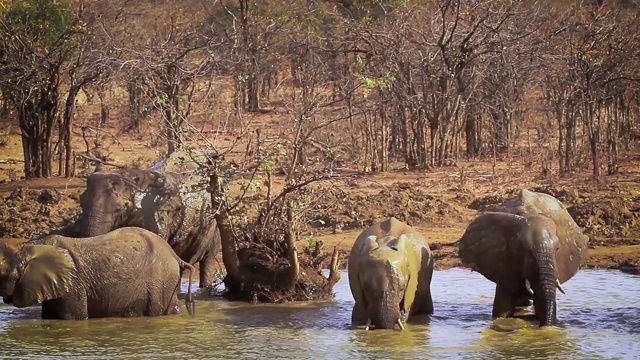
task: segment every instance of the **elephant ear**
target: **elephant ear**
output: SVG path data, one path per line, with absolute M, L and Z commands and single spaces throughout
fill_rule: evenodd
M 377 241 L 377 236 L 373 235 L 367 237 L 362 249 L 362 253 L 367 253 L 378 248 L 380 246 L 379 245 Z
M 458 242 L 459 255 L 463 265 L 477 271 L 493 282 L 497 282 L 502 277 L 512 271 L 512 263 L 520 261 L 512 251 L 521 231 L 526 224 L 526 219 L 519 215 L 496 212 L 487 212 L 476 217 L 467 228 L 464 234 Z
M 408 240 L 406 234 L 402 234 L 394 241 L 389 243 L 389 247 L 394 250 L 401 252 L 406 252 L 406 244 Z
M 181 178 L 179 174 L 167 172 L 151 171 L 145 171 L 145 176 L 147 180 L 142 187 L 145 190 L 161 196 L 170 195 L 170 196 L 179 194 Z
M 72 278 L 75 268 L 74 264 L 69 254 L 66 250 L 49 245 L 34 245 L 23 249 L 23 261 L 19 270 L 20 276 L 16 284 L 13 296 L 13 305 L 20 308 L 35 305 L 44 301 L 61 297 L 68 292 L 71 286 Z

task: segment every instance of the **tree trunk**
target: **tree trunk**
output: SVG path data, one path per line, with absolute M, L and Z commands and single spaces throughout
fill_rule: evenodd
M 555 116 L 557 124 L 558 136 L 558 147 L 557 149 L 559 157 L 558 166 L 559 164 L 559 172 L 561 176 L 566 173 L 566 169 L 564 161 L 564 154 L 563 147 L 566 140 L 565 139 L 566 130 L 563 122 L 562 109 L 556 106 L 555 111 Z
M 81 85 L 72 85 L 69 90 L 65 104 L 60 139 L 64 149 L 65 155 L 64 168 L 64 172 L 59 168 L 59 174 L 64 174 L 65 177 L 72 177 L 72 160 L 73 156 L 72 141 L 72 123 L 74 114 L 76 98 L 81 88 Z M 62 163 L 62 155 L 61 159 L 60 163 Z
M 478 129 L 477 118 L 473 112 L 467 112 L 465 123 L 466 145 L 467 155 L 470 157 L 475 157 L 479 155 L 479 148 Z
M 140 86 L 137 82 L 133 81 L 127 83 L 129 106 L 130 121 L 129 128 L 137 130 L 139 127 L 142 120 L 143 115 L 142 104 L 142 90 Z
M 108 123 L 109 117 L 109 109 L 108 105 L 105 101 L 105 97 L 104 90 L 100 89 L 99 89 L 97 93 L 100 101 L 100 125 L 105 127 Z
M 42 89 L 35 99 L 25 101 L 18 107 L 18 114 L 22 137 L 25 166 L 24 170 L 26 179 L 51 176 L 51 141 L 52 129 L 56 122 L 57 104 L 57 88 L 53 89 Z
M 175 152 L 177 143 L 175 130 L 173 125 L 173 117 L 171 108 L 164 108 L 165 118 L 165 123 L 167 142 L 167 156 L 168 156 Z
M 567 172 L 570 172 L 574 170 L 575 162 L 576 132 L 576 123 L 575 113 L 573 107 L 569 107 L 569 108 L 565 110 L 567 115 L 565 116 L 566 120 L 565 147 L 564 156 L 565 154 L 565 167 L 564 167 Z
M 232 291 L 240 291 L 242 284 L 242 277 L 239 268 L 239 261 L 236 249 L 236 243 L 231 230 L 225 204 L 223 198 L 222 180 L 218 175 L 218 169 L 215 169 L 210 178 L 211 197 L 212 209 L 219 209 L 214 215 L 216 222 L 220 232 L 223 263 L 227 272 L 225 279 L 225 286 Z
M 300 270 L 300 266 L 297 251 L 294 243 L 293 228 L 292 230 L 293 222 L 293 212 L 292 208 L 293 206 L 290 201 L 287 201 L 287 207 L 286 211 L 287 221 L 287 228 L 285 236 L 286 243 L 288 251 L 288 261 L 290 266 L 290 270 L 289 277 L 287 283 L 289 289 L 293 289 L 297 281 Z
M 246 82 L 247 88 L 247 111 L 252 112 L 259 112 L 260 108 L 259 103 L 259 97 L 258 95 L 259 91 L 258 82 L 256 78 L 256 71 L 252 71 L 248 78 Z

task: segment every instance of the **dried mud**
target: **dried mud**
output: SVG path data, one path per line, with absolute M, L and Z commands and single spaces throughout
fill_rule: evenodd
M 515 195 L 519 188 L 505 189 L 501 195 L 477 197 L 464 193 L 434 193 L 415 182 L 397 182 L 379 189 L 351 189 L 347 183 L 342 186 L 321 186 L 308 190 L 304 196 L 311 200 L 306 221 L 309 232 L 317 236 L 328 252 L 336 245 L 344 262 L 356 235 L 366 227 L 387 217 L 393 216 L 418 228 L 426 234 L 436 258 L 437 268 L 447 268 L 459 265 L 455 242 L 463 233 L 467 223 L 480 212 L 493 210 L 509 197 Z M 572 216 L 589 237 L 589 255 L 583 264 L 583 268 L 610 268 L 636 273 L 640 270 L 640 192 L 635 184 L 627 185 L 616 184 L 608 186 L 580 186 L 571 188 L 558 186 L 538 186 L 530 189 L 553 195 L 563 202 Z M 73 221 L 79 213 L 78 196 L 82 188 L 69 189 L 64 191 L 46 187 L 38 189 L 16 188 L 8 194 L 5 190 L 0 203 L 0 239 L 28 239 L 61 227 Z M 309 237 L 302 234 L 301 249 L 308 245 Z M 448 233 L 445 237 L 434 232 Z

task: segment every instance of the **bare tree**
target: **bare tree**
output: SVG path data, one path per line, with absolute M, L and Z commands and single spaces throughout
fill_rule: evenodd
M 194 18 L 183 12 L 176 14 L 152 14 L 136 12 L 136 5 L 125 1 L 119 4 L 121 10 L 115 18 L 122 19 L 116 26 L 103 23 L 103 27 L 110 39 L 111 52 L 116 55 L 111 60 L 117 69 L 123 72 L 128 88 L 134 127 L 138 125 L 146 104 L 157 109 L 161 117 L 167 144 L 167 153 L 170 154 L 182 146 L 182 127 L 191 114 L 194 104 L 206 99 L 211 89 L 211 77 L 217 45 L 208 30 L 206 17 Z M 142 30 L 135 25 L 152 21 L 155 26 Z
M 87 32 L 86 26 L 66 4 L 42 0 L 16 1 L 4 7 L 0 13 L 0 79 L 2 83 L 3 94 L 16 110 L 21 128 L 26 178 L 45 177 L 52 175 L 52 136 L 58 121 L 58 104 L 65 71 L 69 71 L 73 83 L 67 97 L 67 102 L 71 107 L 66 107 L 62 138 L 66 156 L 65 173 L 69 175 L 71 113 L 79 87 L 91 79 L 94 75 L 81 75 L 78 79 L 78 70 L 82 65 L 84 60 L 83 46 Z

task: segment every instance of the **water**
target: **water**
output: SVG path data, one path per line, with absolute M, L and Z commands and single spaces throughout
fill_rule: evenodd
M 41 320 L 39 307 L 21 309 L 5 306 L 0 307 L 0 359 L 256 359 L 260 358 L 279 359 L 402 359 L 406 358 L 463 359 L 634 359 L 640 356 L 640 277 L 613 271 L 581 271 L 565 285 L 567 295 L 558 294 L 558 317 L 561 327 L 540 329 L 534 324 L 521 319 L 500 319 L 493 322 L 490 317 L 494 286 L 480 275 L 460 268 L 435 272 L 432 287 L 436 315 L 419 324 L 408 324 L 405 331 L 393 330 L 366 331 L 350 328 L 350 316 L 353 303 L 345 272 L 335 288 L 336 298 L 330 301 L 274 305 L 257 305 L 219 300 L 198 300 L 196 316 L 180 315 L 150 318 L 114 319 L 93 319 L 86 321 Z

